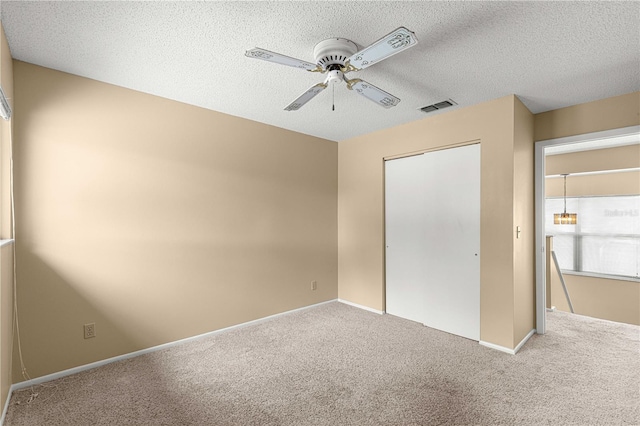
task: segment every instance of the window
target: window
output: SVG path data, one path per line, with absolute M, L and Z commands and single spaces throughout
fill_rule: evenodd
M 554 235 L 554 249 L 562 270 L 624 277 L 640 278 L 640 194 L 629 196 L 567 197 L 567 212 L 578 213 L 578 223 L 574 225 L 553 225 L 553 213 L 563 212 L 563 198 L 546 198 L 545 221 L 546 235 Z

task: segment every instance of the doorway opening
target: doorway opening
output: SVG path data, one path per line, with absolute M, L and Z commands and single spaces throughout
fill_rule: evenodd
M 550 291 L 548 270 L 547 234 L 552 233 L 562 248 L 563 254 L 558 256 L 561 271 L 572 277 L 587 277 L 604 280 L 610 279 L 640 283 L 634 262 L 640 263 L 640 230 L 624 223 L 638 223 L 636 203 L 640 195 L 612 189 L 608 183 L 615 174 L 633 179 L 640 171 L 640 167 L 625 166 L 616 168 L 616 162 L 607 150 L 623 148 L 630 145 L 640 145 L 640 125 L 624 128 L 535 142 L 536 299 L 536 329 L 538 334 L 546 333 L 546 310 L 549 306 Z M 567 205 L 565 213 L 577 214 L 577 222 L 564 225 L 553 224 L 553 213 L 562 213 L 564 201 Z M 603 311 L 603 304 L 596 301 L 586 310 L 584 286 L 581 307 L 573 300 L 577 313 L 587 315 L 591 312 Z M 560 196 L 561 181 L 566 178 L 571 189 L 572 179 L 575 186 L 568 195 Z M 611 250 L 620 250 L 623 246 L 625 251 L 612 254 Z

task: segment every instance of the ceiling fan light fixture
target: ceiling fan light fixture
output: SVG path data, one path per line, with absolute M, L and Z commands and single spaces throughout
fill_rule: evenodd
M 329 71 L 327 77 L 325 81 L 325 84 L 332 83 L 339 83 L 343 81 L 344 81 L 344 75 L 342 71 L 338 69 L 334 70 Z

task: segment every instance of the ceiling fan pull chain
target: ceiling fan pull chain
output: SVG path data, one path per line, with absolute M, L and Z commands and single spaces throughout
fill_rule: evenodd
M 332 84 L 332 111 L 335 111 L 335 84 Z

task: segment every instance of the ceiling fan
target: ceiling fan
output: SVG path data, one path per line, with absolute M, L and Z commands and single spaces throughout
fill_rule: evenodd
M 349 79 L 344 75 L 352 71 L 358 71 L 375 64 L 415 45 L 418 41 L 414 33 L 404 27 L 400 27 L 393 31 L 367 47 L 359 50 L 357 45 L 350 40 L 343 38 L 332 38 L 321 41 L 315 46 L 314 51 L 315 64 L 273 52 L 260 48 L 256 48 L 246 51 L 245 56 L 307 70 L 311 72 L 328 73 L 324 81 L 311 87 L 285 108 L 286 112 L 298 110 L 332 83 L 345 82 L 348 89 L 353 90 L 370 100 L 385 108 L 391 108 L 399 103 L 400 99 L 377 87 L 359 78 Z

